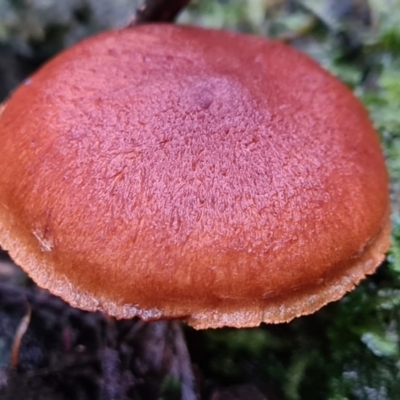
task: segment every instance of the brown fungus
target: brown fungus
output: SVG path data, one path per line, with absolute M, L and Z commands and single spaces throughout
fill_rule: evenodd
M 77 307 L 89 310 L 100 310 L 122 319 L 138 316 L 144 319 L 180 318 L 197 328 L 229 326 L 248 327 L 264 322 L 279 323 L 313 311 L 341 297 L 381 263 L 389 245 L 389 216 L 388 179 L 379 141 L 364 107 L 344 85 L 305 55 L 279 42 L 235 33 L 169 25 L 144 25 L 134 28 L 107 32 L 82 42 L 58 55 L 15 91 L 7 103 L 0 118 L 0 243 L 37 283 Z

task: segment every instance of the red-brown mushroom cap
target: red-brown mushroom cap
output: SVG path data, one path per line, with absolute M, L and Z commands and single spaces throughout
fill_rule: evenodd
M 364 108 L 348 89 L 308 57 L 281 43 L 234 33 L 168 25 L 149 25 L 102 34 L 82 42 L 59 55 L 23 84 L 8 101 L 0 120 L 0 243 L 37 283 L 79 308 L 102 311 L 120 318 L 139 316 L 145 319 L 182 318 L 195 327 L 254 326 L 262 322 L 282 322 L 314 311 L 330 301 L 337 300 L 380 264 L 389 245 L 389 209 L 387 173 L 377 136 Z

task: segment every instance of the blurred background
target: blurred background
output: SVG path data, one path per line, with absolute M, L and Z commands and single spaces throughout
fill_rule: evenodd
M 289 324 L 270 326 L 264 325 L 256 329 L 225 329 L 200 331 L 184 328 L 185 339 L 191 358 L 197 396 L 202 399 L 278 399 L 287 400 L 316 399 L 400 400 L 400 92 L 400 0 L 196 0 L 180 14 L 178 23 L 233 30 L 275 38 L 286 42 L 311 56 L 347 84 L 366 106 L 380 135 L 391 178 L 392 214 L 393 232 L 391 249 L 386 261 L 377 272 L 339 302 L 327 306 L 314 315 L 297 319 Z M 35 287 L 19 268 L 13 265 L 6 253 L 0 252 L 0 399 L 102 399 L 106 400 L 141 399 L 182 399 L 181 383 L 172 372 L 172 364 L 181 360 L 174 354 L 164 355 L 156 361 L 160 340 L 171 347 L 178 339 L 171 327 L 130 321 L 117 322 L 97 314 L 90 314 L 74 310 Z M 127 26 L 140 1 L 129 0 L 0 0 L 0 102 L 4 100 L 18 84 L 48 59 L 81 39 L 107 29 Z M 28 328 L 21 337 L 18 366 L 11 362 L 18 329 L 27 313 L 27 302 L 32 313 Z

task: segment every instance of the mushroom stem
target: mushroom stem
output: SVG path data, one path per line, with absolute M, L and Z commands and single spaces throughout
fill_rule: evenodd
M 175 353 L 177 356 L 175 360 L 179 361 L 175 367 L 177 369 L 176 373 L 181 383 L 181 396 L 183 400 L 197 400 L 198 396 L 196 392 L 196 385 L 195 378 L 191 362 L 189 353 L 183 331 L 181 322 L 176 320 L 169 322 L 174 338 L 173 343 Z

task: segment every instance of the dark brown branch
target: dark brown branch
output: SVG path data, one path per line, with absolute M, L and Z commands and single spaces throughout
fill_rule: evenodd
M 149 22 L 173 22 L 182 9 L 189 4 L 190 0 L 145 0 L 143 4 L 136 12 L 136 14 L 129 26 L 133 26 L 139 24 Z

